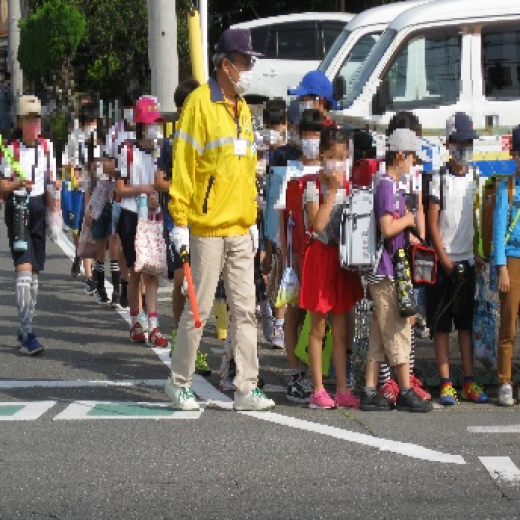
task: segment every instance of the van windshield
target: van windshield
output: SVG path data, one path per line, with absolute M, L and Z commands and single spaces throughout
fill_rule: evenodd
M 342 65 L 337 75 L 343 77 L 345 81 L 346 91 L 348 93 L 362 66 L 372 49 L 381 37 L 382 31 L 376 31 L 376 32 L 364 34 L 358 38 L 352 47 Z
M 361 94 L 366 84 L 370 78 L 374 70 L 378 65 L 397 34 L 397 31 L 393 29 L 387 29 L 383 34 L 366 59 L 353 82 L 351 88 L 347 90 L 347 94 L 343 103 L 341 103 L 342 108 L 349 108 L 353 103 Z
M 317 69 L 325 73 L 329 67 L 331 63 L 342 47 L 347 40 L 352 31 L 344 29 L 338 36 L 327 54 Z

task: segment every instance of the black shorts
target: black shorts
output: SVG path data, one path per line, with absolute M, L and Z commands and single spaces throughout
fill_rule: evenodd
M 14 207 L 13 194 L 8 195 L 5 207 L 5 219 L 11 253 L 15 267 L 25 264 L 30 264 L 33 270 L 43 271 L 46 257 L 46 232 L 45 209 L 45 202 L 44 195 L 29 198 L 28 213 L 27 238 L 27 250 L 23 251 L 15 251 L 13 247 L 14 239 Z
M 173 279 L 175 271 L 183 268 L 183 264 L 181 258 L 179 254 L 176 250 L 174 244 L 170 240 L 169 231 L 165 229 L 164 232 L 164 238 L 166 243 L 167 253 L 168 277 L 169 281 Z
M 117 231 L 120 237 L 124 257 L 128 268 L 134 267 L 136 260 L 135 244 L 138 220 L 138 214 L 125 209 L 121 209 L 120 219 L 119 217 Z
M 91 228 L 92 232 L 92 236 L 94 240 L 105 240 L 109 238 L 112 234 L 112 204 L 109 202 L 107 202 L 104 207 L 99 218 L 93 221 Z
M 464 283 L 457 295 L 459 302 L 458 307 L 461 311 L 455 315 L 452 309 L 452 305 L 448 305 L 453 298 L 454 288 L 443 268 L 439 266 L 436 285 L 430 286 L 426 286 L 426 301 L 427 323 L 432 335 L 436 332 L 450 333 L 452 331 L 454 322 L 456 330 L 471 330 L 473 322 L 473 310 L 476 285 L 476 279 L 475 268 L 466 261 L 461 263 L 465 266 L 464 275 Z

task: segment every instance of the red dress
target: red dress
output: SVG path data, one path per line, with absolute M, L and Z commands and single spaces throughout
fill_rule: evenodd
M 340 268 L 338 245 L 326 245 L 315 238 L 307 248 L 303 258 L 299 302 L 300 308 L 313 312 L 325 314 L 329 313 L 338 314 L 347 312 L 354 306 L 356 302 L 363 298 L 363 290 L 359 273 Z

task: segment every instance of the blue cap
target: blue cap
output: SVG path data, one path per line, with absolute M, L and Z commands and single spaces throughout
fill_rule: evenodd
M 315 70 L 307 73 L 303 78 L 299 86 L 297 87 L 288 89 L 288 94 L 302 97 L 311 95 L 324 98 L 329 101 L 333 102 L 333 86 L 331 82 L 322 71 Z
M 520 152 L 520 125 L 519 125 L 513 129 L 512 136 L 512 142 L 511 151 L 518 152 Z
M 450 117 L 447 122 L 446 129 L 446 136 L 449 140 L 456 141 L 467 141 L 477 139 L 478 135 L 474 129 L 472 119 L 466 114 L 462 112 L 458 112 Z

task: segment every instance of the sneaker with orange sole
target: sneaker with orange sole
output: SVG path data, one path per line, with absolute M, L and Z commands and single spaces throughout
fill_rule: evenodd
M 135 343 L 146 343 L 146 336 L 142 329 L 140 322 L 136 322 L 131 328 L 130 333 L 130 337 L 132 342 Z
M 169 344 L 168 340 L 164 337 L 158 328 L 155 328 L 149 333 L 148 338 L 148 346 L 155 348 L 168 348 Z
M 471 401 L 475 403 L 488 403 L 488 396 L 484 392 L 481 386 L 473 381 L 467 381 L 463 386 L 461 395 L 462 399 L 467 401 Z

